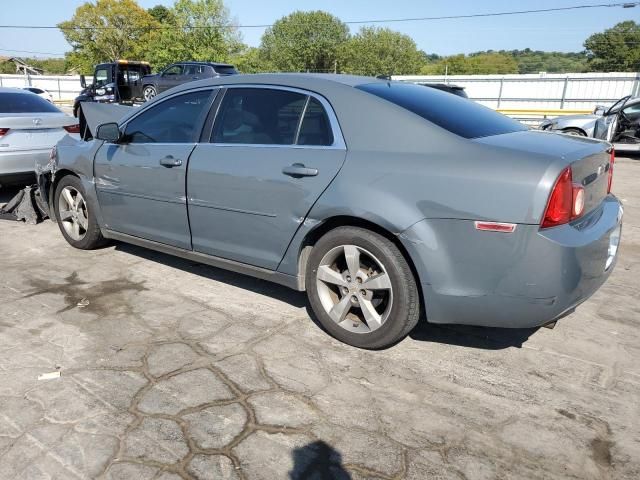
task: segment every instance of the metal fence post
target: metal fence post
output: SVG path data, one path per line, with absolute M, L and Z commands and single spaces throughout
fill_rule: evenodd
M 639 96 L 640 94 L 640 72 L 635 74 L 637 75 L 636 76 L 632 87 L 631 95 L 634 96 Z
M 497 103 L 497 109 L 500 109 L 504 82 L 504 78 L 503 76 L 500 80 L 499 90 L 498 94 Z
M 563 109 L 565 101 L 567 89 L 569 78 L 567 75 L 564 80 L 564 82 L 561 100 L 560 103 L 560 109 Z
M 61 100 L 61 92 L 60 79 L 58 76 L 57 80 L 58 92 L 58 100 Z

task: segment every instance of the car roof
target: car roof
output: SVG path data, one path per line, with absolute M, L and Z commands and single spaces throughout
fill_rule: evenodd
M 177 64 L 192 65 L 208 65 L 216 67 L 234 67 L 234 65 L 226 63 L 213 62 L 205 61 L 183 61 L 179 62 L 175 62 L 171 65 Z
M 216 78 L 212 78 L 186 83 L 169 91 L 174 92 L 207 86 L 211 86 L 241 84 L 249 84 L 283 86 L 305 89 L 322 93 L 323 90 L 335 88 L 337 86 L 342 86 L 355 87 L 359 85 L 374 83 L 386 83 L 391 81 L 369 77 L 353 75 L 339 74 L 309 73 L 262 73 L 258 74 L 240 74 Z
M 25 88 L 34 88 L 32 87 L 27 87 L 21 88 L 15 87 L 0 87 L 0 93 L 18 93 L 28 95 L 33 93 L 29 91 L 24 89 Z

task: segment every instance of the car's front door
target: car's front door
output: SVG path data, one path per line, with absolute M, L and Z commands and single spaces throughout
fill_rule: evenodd
M 281 260 L 289 243 L 310 209 L 338 172 L 346 155 L 345 145 L 333 113 L 327 101 L 305 92 L 282 88 L 235 87 L 227 89 L 221 100 L 209 143 L 199 143 L 191 155 L 187 182 L 188 204 L 193 246 L 196 251 L 274 270 Z
M 202 129 L 203 120 L 210 106 L 214 90 L 206 89 L 176 95 L 142 111 L 124 125 L 124 136 L 119 144 L 104 144 L 97 152 L 94 164 L 96 189 L 106 229 L 187 249 L 191 249 L 191 241 L 185 195 L 185 185 L 188 160 Z
M 180 64 L 174 64 L 165 69 L 161 74 L 158 84 L 158 93 L 162 92 L 180 84 L 184 82 L 183 74 L 184 72 L 184 65 Z

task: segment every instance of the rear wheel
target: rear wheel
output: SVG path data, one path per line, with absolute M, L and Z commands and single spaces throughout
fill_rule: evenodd
M 157 95 L 157 92 L 154 86 L 150 85 L 148 85 L 144 87 L 143 92 L 143 96 L 145 100 L 145 101 L 149 101 Z
M 62 178 L 58 184 L 54 196 L 54 212 L 61 232 L 69 244 L 77 248 L 86 250 L 98 248 L 105 243 L 94 214 L 88 207 L 85 192 L 80 179 L 74 176 L 69 175 Z
M 337 339 L 354 346 L 371 349 L 387 347 L 404 338 L 418 322 L 420 308 L 418 290 L 412 272 L 402 254 L 390 240 L 378 234 L 362 228 L 352 227 L 340 227 L 328 233 L 317 242 L 310 255 L 306 276 L 306 289 L 311 306 L 320 323 Z

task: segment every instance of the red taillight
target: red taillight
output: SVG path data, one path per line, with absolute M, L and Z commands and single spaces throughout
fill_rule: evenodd
M 541 223 L 541 228 L 545 228 L 552 227 L 564 224 L 578 217 L 583 213 L 584 207 L 584 189 L 581 185 L 573 183 L 571 167 L 568 167 L 562 171 L 555 184 L 549 198 L 543 219 Z
M 80 133 L 80 125 L 78 124 L 74 124 L 76 125 L 72 125 L 64 126 L 63 128 L 69 133 Z
M 0 137 L 1 137 L 8 133 L 10 129 L 8 128 L 0 128 Z
M 613 148 L 611 150 L 610 156 L 610 160 L 608 174 L 608 181 L 607 194 L 611 193 L 612 183 L 613 177 L 613 173 L 615 158 L 615 152 Z

